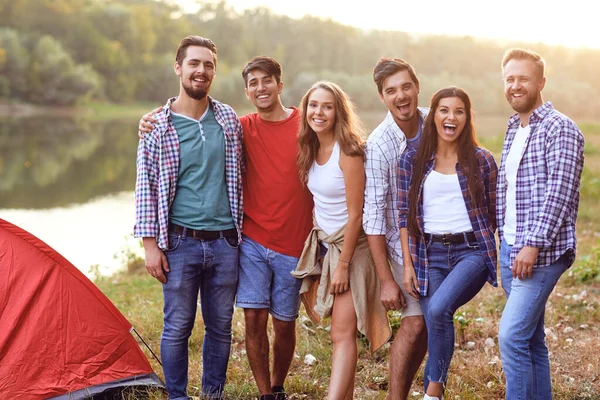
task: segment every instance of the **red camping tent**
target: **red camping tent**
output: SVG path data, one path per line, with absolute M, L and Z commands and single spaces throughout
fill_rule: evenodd
M 36 237 L 12 224 L 0 219 L 0 399 L 81 399 L 120 388 L 132 386 L 140 387 L 165 387 L 156 375 L 131 333 L 132 326 L 103 293 L 66 259 Z

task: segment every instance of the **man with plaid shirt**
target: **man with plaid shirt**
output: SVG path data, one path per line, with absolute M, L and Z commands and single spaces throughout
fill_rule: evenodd
M 427 108 L 418 108 L 419 81 L 412 66 L 401 59 L 381 58 L 374 68 L 373 78 L 377 86 L 380 99 L 388 108 L 387 115 L 380 125 L 372 132 L 367 141 L 365 170 L 366 178 L 363 218 L 363 228 L 368 238 L 369 248 L 375 263 L 380 284 L 380 299 L 387 310 L 401 310 L 402 322 L 391 347 L 390 354 L 389 399 L 406 399 L 414 377 L 427 351 L 427 339 L 425 323 L 419 301 L 407 293 L 403 281 L 404 273 L 399 231 L 399 211 L 398 166 L 402 152 L 408 147 L 417 148 L 420 141 L 423 124 L 428 112 Z
M 152 131 L 140 140 L 137 157 L 136 204 L 136 222 L 133 235 L 143 238 L 146 268 L 151 275 L 162 283 L 164 298 L 164 326 L 161 342 L 161 356 L 169 399 L 190 399 L 187 393 L 188 373 L 188 341 L 194 325 L 199 292 L 205 331 L 202 352 L 203 363 L 202 392 L 207 398 L 221 398 L 230 353 L 233 309 L 238 280 L 238 247 L 241 240 L 242 218 L 242 129 L 240 121 L 232 109 L 208 96 L 217 66 L 217 50 L 212 40 L 197 36 L 188 36 L 182 40 L 177 50 L 174 68 L 180 79 L 179 97 L 170 99 L 155 117 L 157 122 Z
M 579 203 L 579 191 L 584 159 L 584 137 L 573 121 L 553 108 L 550 102 L 543 103 L 541 92 L 547 80 L 544 75 L 545 61 L 537 53 L 523 49 L 510 49 L 505 53 L 502 63 L 505 96 L 516 113 L 509 120 L 503 148 L 497 188 L 497 218 L 500 242 L 500 260 L 502 284 L 508 298 L 499 327 L 499 344 L 507 384 L 506 399 L 552 399 L 548 350 L 545 344 L 544 321 L 545 306 L 549 296 L 560 277 L 574 262 L 576 247 L 576 221 Z

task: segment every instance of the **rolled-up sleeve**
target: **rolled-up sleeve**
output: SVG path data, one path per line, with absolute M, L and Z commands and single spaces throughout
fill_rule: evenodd
M 390 190 L 389 179 L 389 161 L 382 150 L 381 147 L 374 143 L 368 143 L 367 145 L 365 169 L 366 179 L 363 214 L 363 229 L 367 235 L 385 235 L 387 231 L 386 220 L 386 211 L 388 191 Z
M 134 237 L 158 237 L 158 226 L 157 187 L 158 173 L 157 169 L 158 163 L 158 147 L 152 139 L 152 134 L 148 134 L 145 138 L 140 140 L 138 147 L 136 167 L 137 165 L 137 173 L 135 191 L 135 202 L 136 208 L 134 232 Z

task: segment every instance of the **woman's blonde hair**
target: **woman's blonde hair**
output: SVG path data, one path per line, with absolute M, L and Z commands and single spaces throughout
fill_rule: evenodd
M 339 144 L 342 152 L 349 156 L 358 156 L 365 157 L 364 141 L 363 137 L 364 129 L 360 120 L 357 115 L 353 104 L 348 95 L 335 83 L 323 81 L 319 81 L 314 84 L 303 97 L 300 104 L 301 119 L 300 130 L 298 136 L 299 151 L 297 159 L 297 165 L 300 178 L 305 185 L 308 180 L 308 173 L 315 160 L 319 146 L 317 135 L 309 125 L 306 118 L 308 105 L 310 96 L 315 90 L 320 89 L 329 91 L 334 96 L 334 103 L 335 117 L 333 129 L 335 139 Z

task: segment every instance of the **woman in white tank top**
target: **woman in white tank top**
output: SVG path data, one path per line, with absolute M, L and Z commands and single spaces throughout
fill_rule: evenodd
M 333 343 L 332 370 L 328 395 L 328 400 L 352 398 L 354 377 L 357 363 L 357 345 L 356 336 L 357 326 L 369 339 L 372 351 L 382 346 L 391 336 L 386 311 L 379 300 L 379 286 L 364 232 L 361 227 L 365 180 L 364 161 L 365 153 L 361 127 L 348 96 L 335 84 L 328 82 L 317 82 L 302 99 L 300 109 L 303 115 L 298 140 L 299 146 L 298 167 L 301 180 L 305 183 L 313 195 L 315 205 L 314 212 L 315 225 L 307 241 L 294 276 L 304 279 L 301 294 L 308 315 L 317 320 L 331 316 L 331 336 Z M 323 263 L 314 263 L 321 255 Z M 315 293 L 313 285 L 319 285 Z
M 460 88 L 452 87 L 438 91 L 432 98 L 430 112 L 424 124 L 422 140 L 418 150 L 410 149 L 401 155 L 398 179 L 400 196 L 399 219 L 404 265 L 404 284 L 409 294 L 420 300 L 427 326 L 429 355 L 425 368 L 427 385 L 424 399 L 441 399 L 454 349 L 454 314 L 458 308 L 472 299 L 487 282 L 497 287 L 496 270 L 495 213 L 497 166 L 490 152 L 478 146 L 475 137 L 469 96 Z

